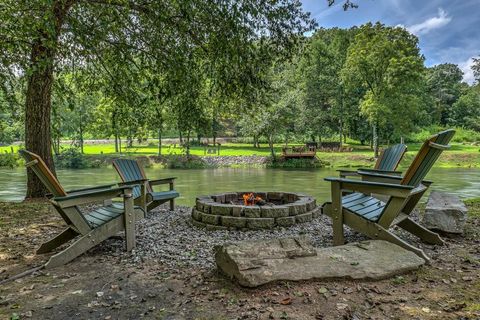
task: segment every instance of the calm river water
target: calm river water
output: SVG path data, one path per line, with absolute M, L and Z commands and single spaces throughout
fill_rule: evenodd
M 330 185 L 323 178 L 338 175 L 335 169 L 294 170 L 255 168 L 227 168 L 190 170 L 151 168 L 147 168 L 146 173 L 151 179 L 169 177 L 177 177 L 176 188 L 181 195 L 176 204 L 192 205 L 197 195 L 217 193 L 217 192 L 254 190 L 261 191 L 293 191 L 307 193 L 317 198 L 319 204 L 329 199 Z M 463 198 L 480 197 L 480 169 L 433 168 L 427 179 L 434 180 L 431 190 L 439 190 L 456 194 Z M 58 176 L 65 189 L 72 189 L 111 183 L 119 181 L 116 171 L 111 167 L 106 168 L 71 170 L 57 170 Z M 0 201 L 19 201 L 23 199 L 25 190 L 26 172 L 24 168 L 18 168 L 12 169 L 0 168 Z

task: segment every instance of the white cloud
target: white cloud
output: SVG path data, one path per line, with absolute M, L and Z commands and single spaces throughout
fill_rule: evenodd
M 466 82 L 471 85 L 472 84 L 473 84 L 475 80 L 472 68 L 471 68 L 473 64 L 473 57 L 471 57 L 466 61 L 462 62 L 458 64 L 459 68 L 463 71 L 464 75 L 463 77 L 463 81 Z
M 438 11 L 438 16 L 430 18 L 421 23 L 412 25 L 406 28 L 408 31 L 416 35 L 420 35 L 429 33 L 430 31 L 435 29 L 440 28 L 448 24 L 452 20 L 443 9 L 439 8 Z

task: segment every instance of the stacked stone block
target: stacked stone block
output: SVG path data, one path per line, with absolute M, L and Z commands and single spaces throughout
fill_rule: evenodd
M 317 206 L 314 198 L 307 195 L 287 192 L 254 192 L 254 196 L 259 196 L 268 203 L 264 205 L 247 206 L 241 205 L 243 200 L 243 195 L 251 192 L 239 192 L 235 193 L 227 193 L 208 196 L 201 196 L 196 199 L 196 204 L 192 211 L 192 220 L 195 226 L 204 227 L 210 230 L 228 230 L 265 229 L 269 229 L 277 226 L 286 227 L 296 224 L 310 221 L 314 218 L 318 217 L 320 210 Z

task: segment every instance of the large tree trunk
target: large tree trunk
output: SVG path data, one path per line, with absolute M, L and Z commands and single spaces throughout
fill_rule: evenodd
M 28 78 L 25 109 L 25 148 L 30 151 L 39 155 L 54 174 L 55 174 L 53 159 L 52 155 L 50 126 L 51 120 L 51 99 L 53 76 L 53 49 L 47 47 L 42 44 L 41 40 L 37 40 L 33 45 L 31 55 L 31 73 Z M 32 170 L 28 169 L 27 174 L 27 189 L 26 198 L 33 198 L 44 197 L 47 191 L 40 179 L 34 174 Z M 47 61 L 51 62 L 45 63 Z
M 39 27 L 38 31 L 38 37 L 33 41 L 30 58 L 30 63 L 27 81 L 27 86 L 25 108 L 25 145 L 26 149 L 39 155 L 54 174 L 55 172 L 52 154 L 51 139 L 51 101 L 53 77 L 56 47 L 63 22 L 68 11 L 73 4 L 74 0 L 57 0 L 51 5 L 52 15 L 54 29 L 48 29 L 48 24 Z M 33 198 L 44 197 L 48 191 L 32 170 L 28 169 L 27 174 L 27 187 L 26 198 Z

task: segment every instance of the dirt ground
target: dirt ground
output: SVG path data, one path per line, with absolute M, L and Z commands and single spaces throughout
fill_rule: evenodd
M 447 246 L 441 247 L 425 246 L 421 247 L 432 257 L 432 264 L 408 274 L 376 282 L 343 280 L 329 281 L 284 282 L 267 285 L 256 289 L 245 289 L 229 281 L 215 270 L 184 268 L 172 269 L 152 261 L 134 262 L 125 255 L 110 254 L 108 242 L 122 242 L 122 237 L 110 239 L 65 266 L 50 270 L 43 270 L 0 286 L 0 319 L 234 319 L 480 319 L 480 201 L 468 203 L 471 214 L 464 237 L 446 238 Z M 0 280 L 42 264 L 50 255 L 35 255 L 34 250 L 42 242 L 61 230 L 62 222 L 57 214 L 45 203 L 0 203 Z

